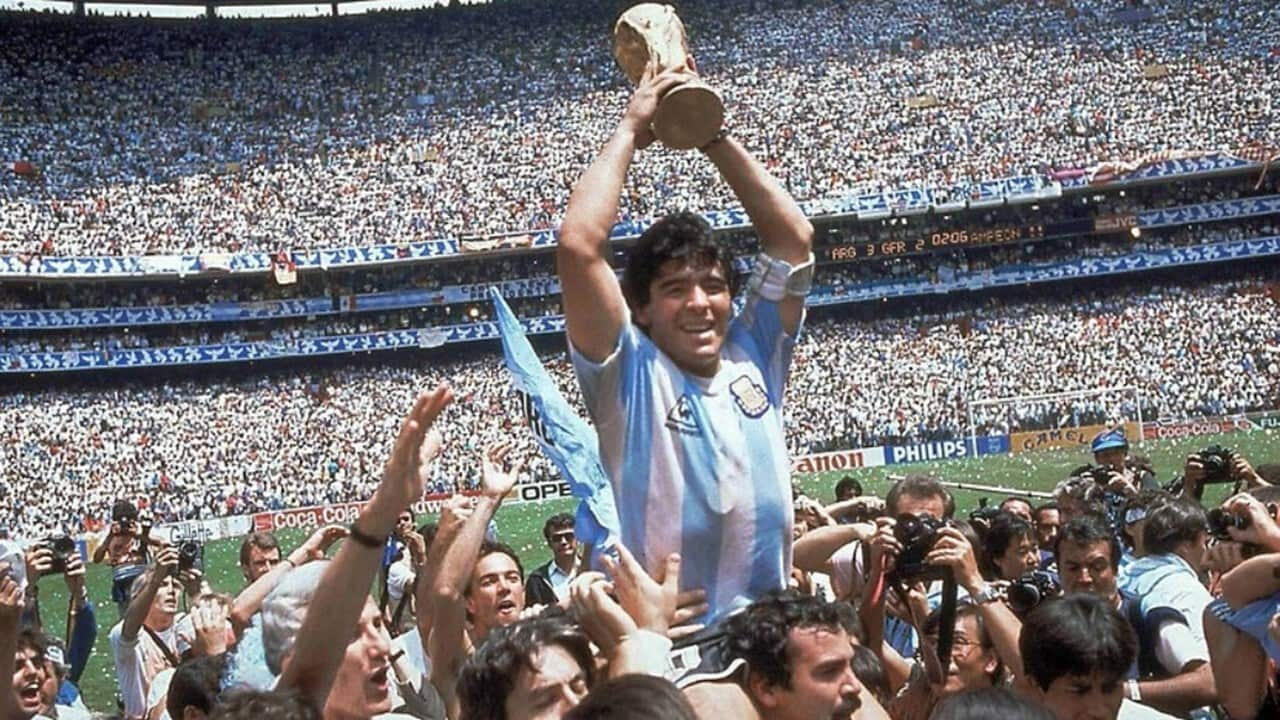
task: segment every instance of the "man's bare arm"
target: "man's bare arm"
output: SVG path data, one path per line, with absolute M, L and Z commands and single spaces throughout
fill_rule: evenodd
M 648 145 L 653 139 L 650 123 L 662 95 L 688 77 L 684 74 L 670 72 L 659 75 L 647 74 L 636 90 L 621 122 L 596 159 L 579 180 L 572 193 L 560 231 L 557 250 L 557 263 L 568 335 L 575 348 L 590 361 L 601 362 L 613 351 L 626 318 L 626 305 L 619 283 L 609 263 L 608 239 L 618 214 L 619 200 L 626 174 L 636 151 Z
M 812 254 L 813 227 L 793 198 L 759 161 L 755 158 L 734 138 L 727 137 L 708 146 L 705 152 L 731 187 L 749 216 L 767 255 L 795 266 L 808 262 Z M 804 297 L 787 296 L 779 305 L 783 326 L 789 334 L 797 331 L 803 313 Z

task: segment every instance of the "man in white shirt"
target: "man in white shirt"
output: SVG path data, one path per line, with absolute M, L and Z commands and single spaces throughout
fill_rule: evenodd
M 159 551 L 156 556 L 156 564 L 135 580 L 130 593 L 130 601 L 123 620 L 110 630 L 109 640 L 114 660 L 118 686 L 123 700 L 125 718 L 135 719 L 144 717 L 147 709 L 146 702 L 153 679 L 165 669 L 176 667 L 180 658 L 190 645 L 190 632 L 184 639 L 178 632 L 178 616 L 179 598 L 182 588 L 177 576 L 178 553 L 176 548 L 169 546 Z

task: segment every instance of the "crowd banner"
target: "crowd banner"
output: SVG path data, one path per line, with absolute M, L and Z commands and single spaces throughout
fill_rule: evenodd
M 197 520 L 189 520 L 159 525 L 152 529 L 152 535 L 157 538 L 175 544 L 188 541 L 204 543 L 221 539 L 241 537 L 253 531 L 254 524 L 253 517 L 248 515 L 239 515 Z
M 1099 433 L 1112 429 L 1112 425 L 1088 425 L 1084 426 L 1061 428 L 1015 433 L 1010 436 L 1011 453 L 1016 454 L 1056 449 L 1081 449 L 1087 451 L 1093 440 Z M 1126 436 L 1131 443 L 1136 442 L 1140 436 L 1138 423 L 1134 422 L 1123 423 Z
M 858 449 L 828 452 L 801 456 L 792 459 L 792 473 L 809 473 L 852 470 L 867 467 L 880 467 L 886 465 L 885 447 L 870 447 Z
M 1179 420 L 1165 420 L 1144 424 L 1143 435 L 1145 440 L 1153 440 L 1176 439 L 1195 436 L 1223 434 L 1250 430 L 1255 427 L 1254 421 L 1242 416 L 1233 417 L 1210 417 Z
M 954 198 L 966 198 L 969 206 L 975 208 L 1061 196 L 1064 189 L 1077 191 L 1097 184 L 1099 179 L 1081 168 L 1056 170 L 1045 175 L 1021 176 L 934 188 L 915 188 L 806 201 L 801 206 L 809 216 L 880 218 L 899 212 L 958 209 Z M 187 276 L 201 273 L 266 274 L 273 270 L 273 254 L 263 252 L 162 256 L 107 256 L 50 257 L 0 253 L 0 278 L 38 275 L 68 278 L 93 277 Z M 292 252 L 297 271 L 326 270 L 410 262 L 461 255 L 468 252 L 555 246 L 555 231 L 545 229 L 501 236 L 468 239 L 440 238 L 412 243 L 338 247 Z M 1256 161 L 1215 153 L 1146 164 L 1125 176 L 1115 176 L 1106 184 L 1117 187 L 1154 178 L 1191 177 L 1262 165 Z M 749 219 L 741 208 L 708 212 L 704 216 L 713 228 L 726 229 L 748 226 Z M 649 219 L 620 221 L 612 230 L 609 238 L 621 240 L 637 237 L 649 226 Z
M 1280 411 L 1270 411 L 1266 412 L 1250 414 L 1245 417 L 1252 423 L 1253 429 L 1270 430 L 1280 430 Z

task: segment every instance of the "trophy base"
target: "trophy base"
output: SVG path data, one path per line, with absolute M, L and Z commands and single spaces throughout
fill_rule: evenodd
M 656 136 L 664 145 L 677 150 L 685 150 L 703 147 L 709 143 L 722 128 L 724 120 L 724 104 L 718 93 L 708 86 L 699 82 L 691 82 L 673 88 L 661 98 L 651 126 Z

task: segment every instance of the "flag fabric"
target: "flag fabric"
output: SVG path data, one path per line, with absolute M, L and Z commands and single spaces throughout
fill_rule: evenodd
M 521 393 L 530 428 L 540 448 L 555 464 L 580 502 L 576 515 L 575 536 L 591 548 L 591 565 L 596 568 L 599 553 L 611 549 L 620 538 L 620 524 L 612 488 L 602 466 L 595 431 L 569 405 L 538 358 L 518 321 L 497 289 L 490 288 L 505 361 L 517 391 Z
M 281 249 L 276 255 L 272 264 L 274 278 L 279 285 L 288 285 L 297 283 L 297 273 L 296 264 L 293 259 L 291 254 Z

